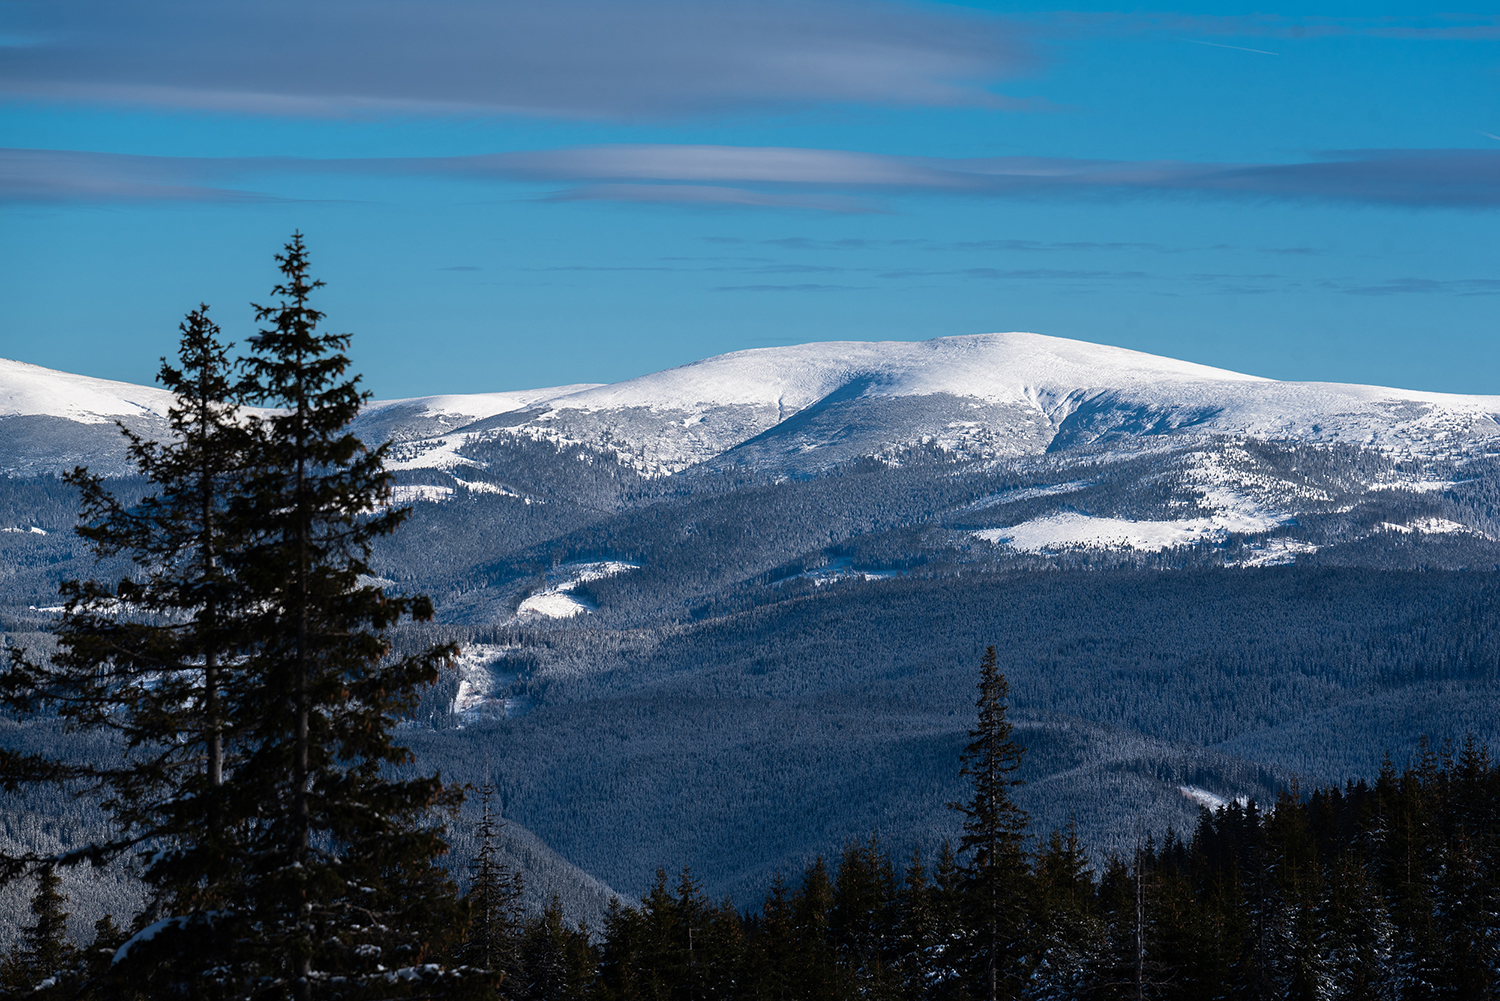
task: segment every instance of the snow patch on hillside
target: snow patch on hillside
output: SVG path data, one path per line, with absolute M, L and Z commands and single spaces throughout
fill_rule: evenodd
M 451 499 L 455 491 L 453 487 L 433 485 L 396 485 L 391 488 L 391 505 L 402 505 L 423 502 L 439 503 Z
M 1481 534 L 1468 526 L 1448 519 L 1431 517 L 1400 524 L 1386 522 L 1380 523 L 1379 530 L 1405 534 L 1447 534 L 1464 533 Z
M 498 669 L 510 654 L 521 648 L 513 645 L 471 644 L 464 647 L 455 664 L 459 680 L 459 684 L 452 708 L 453 713 L 462 720 L 467 717 L 507 717 L 514 714 L 520 706 L 520 701 L 505 694 L 515 676 Z
M 459 450 L 472 442 L 493 436 L 495 432 L 459 434 L 402 442 L 391 447 L 385 467 L 391 470 L 434 469 L 447 470 L 468 466 L 480 466 L 474 461 L 458 454 Z
M 1189 785 L 1181 785 L 1177 788 L 1182 795 L 1208 809 L 1215 810 L 1228 806 L 1231 800 L 1225 798 L 1203 788 Z M 1248 805 L 1249 797 L 1242 795 L 1234 797 L 1233 801 L 1242 807 Z
M 573 588 L 569 587 L 565 589 L 551 589 L 529 596 L 520 603 L 517 610 L 518 616 L 537 616 L 556 619 L 569 618 L 594 610 L 594 605 L 567 592 Z
M 465 481 L 455 476 L 454 481 L 459 487 L 474 493 L 487 493 L 516 498 L 521 500 L 528 505 L 535 503 L 541 504 L 546 502 L 523 495 L 509 487 L 484 481 Z
M 819 587 L 849 580 L 876 581 L 908 576 L 906 571 L 857 569 L 853 567 L 851 558 L 843 557 L 834 560 L 823 566 L 801 572 L 772 582 L 771 586 L 778 586 L 793 580 L 807 579 Z
M 1283 538 L 1268 539 L 1261 543 L 1251 543 L 1244 546 L 1238 558 L 1224 563 L 1229 567 L 1257 567 L 1281 565 L 1293 563 L 1301 556 L 1309 555 L 1318 551 L 1318 545 L 1299 540 Z
M 968 509 L 972 511 L 983 510 L 996 506 L 1083 490 L 1093 485 L 1091 481 L 1076 481 L 1039 487 L 1021 488 L 1003 491 L 984 497 L 969 504 Z
M 1268 531 L 1280 523 L 1280 519 L 1232 510 L 1210 517 L 1170 520 L 1132 520 L 1108 517 L 1096 517 L 1074 512 L 1057 513 L 1009 527 L 976 531 L 972 535 L 990 542 L 1029 552 L 1075 548 L 1133 549 L 1143 551 L 1155 551 L 1202 542 L 1219 542 L 1232 533 L 1252 534 Z
M 601 561 L 596 562 L 561 564 L 546 575 L 547 586 L 524 599 L 517 608 L 517 618 L 569 618 L 596 610 L 592 603 L 572 593 L 582 584 L 639 569 L 639 565 L 621 561 Z
M 575 384 L 538 389 L 474 394 L 453 394 L 389 400 L 372 401 L 361 412 L 361 418 L 368 419 L 398 408 L 407 408 L 422 416 L 455 418 L 465 423 L 470 423 L 599 387 L 604 384 Z

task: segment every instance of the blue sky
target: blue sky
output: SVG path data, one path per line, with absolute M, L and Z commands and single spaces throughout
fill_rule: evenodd
M 7 1 L 0 9 L 0 355 L 92 375 L 148 383 L 184 312 L 206 300 L 229 337 L 243 339 L 274 278 L 272 255 L 295 227 L 307 234 L 331 326 L 355 332 L 355 363 L 380 398 L 620 379 L 736 349 L 828 339 L 909 339 L 998 330 L 1027 330 L 1114 344 L 1279 378 L 1377 383 L 1432 390 L 1499 394 L 1500 15 L 1428 15 L 1413 5 L 1189 6 L 1149 13 L 1086 5 L 1062 12 L 1017 5 L 683 0 L 321 0 Z

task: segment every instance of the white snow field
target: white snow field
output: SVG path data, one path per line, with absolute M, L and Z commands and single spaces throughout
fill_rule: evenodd
M 174 396 L 164 389 L 75 375 L 17 361 L 0 359 L 0 417 L 41 415 L 58 417 L 86 424 L 110 423 L 119 418 L 144 415 L 165 418 Z
M 514 672 L 507 674 L 500 670 L 507 656 L 518 651 L 520 647 L 492 644 L 466 644 L 455 662 L 459 683 L 451 711 L 462 720 L 486 716 L 505 718 L 515 707 L 517 701 L 506 694 L 509 684 L 514 678 Z
M 1219 541 L 1232 532 L 1256 534 L 1268 531 L 1280 523 L 1280 519 L 1262 518 L 1231 512 L 1215 517 L 1161 521 L 1138 521 L 1106 517 L 1095 517 L 1073 512 L 1062 512 L 1009 527 L 975 531 L 974 535 L 989 542 L 1008 545 L 1018 550 L 1034 552 L 1071 548 L 1126 548 L 1147 551 L 1155 551 L 1202 541 Z
M 1228 806 L 1231 800 L 1199 787 L 1187 785 L 1181 785 L 1177 788 L 1183 796 L 1208 809 L 1215 810 Z M 1245 795 L 1234 796 L 1233 801 L 1242 807 L 1248 805 L 1249 797 Z
M 640 569 L 639 565 L 620 561 L 602 561 L 597 562 L 561 564 L 546 574 L 546 587 L 525 598 L 518 606 L 516 612 L 517 618 L 568 618 L 594 611 L 594 605 L 572 593 L 580 584 Z
M 1421 458 L 1463 454 L 1500 437 L 1500 397 L 1455 395 L 1346 384 L 1282 382 L 1110 346 L 1030 333 L 992 333 L 927 340 L 829 342 L 739 351 L 610 385 L 579 385 L 513 392 L 438 396 L 375 402 L 359 417 L 358 430 L 369 440 L 393 440 L 392 469 L 452 469 L 477 463 L 461 454 L 465 445 L 504 434 L 597 450 L 650 475 L 667 475 L 732 452 L 752 462 L 853 458 L 922 444 L 979 458 L 1036 453 L 1102 437 L 1142 437 L 1177 431 L 1325 443 L 1345 442 Z M 0 360 L 0 416 L 49 415 L 92 424 L 134 414 L 163 415 L 171 397 L 159 389 L 78 376 Z M 845 415 L 826 428 L 817 422 L 824 411 Z
M 1358 444 L 1422 456 L 1500 437 L 1500 397 L 1465 396 L 1346 384 L 1281 382 L 1120 348 L 1028 333 L 994 333 L 920 341 L 830 342 L 740 351 L 610 385 L 474 397 L 445 396 L 377 404 L 372 414 L 397 405 L 432 416 L 528 412 L 506 428 L 455 428 L 427 443 L 413 439 L 403 468 L 449 468 L 466 462 L 457 452 L 469 439 L 507 434 L 610 451 L 645 474 L 666 475 L 719 456 L 802 415 L 805 420 L 830 405 L 866 404 L 865 414 L 886 415 L 868 449 L 922 443 L 965 451 L 977 442 L 1010 454 L 1043 452 L 1072 423 L 1142 435 L 1187 427 L 1203 433 Z M 913 417 L 897 405 L 940 401 L 945 420 Z M 796 440 L 796 452 L 814 452 L 833 443 L 805 434 Z

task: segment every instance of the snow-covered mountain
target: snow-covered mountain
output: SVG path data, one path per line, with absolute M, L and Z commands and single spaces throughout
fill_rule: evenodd
M 1380 534 L 1493 540 L 1500 532 L 1486 496 L 1491 473 L 1469 467 L 1500 452 L 1500 397 L 1462 396 L 1367 386 L 1276 381 L 1108 346 L 1027 333 L 999 333 L 910 342 L 830 342 L 736 352 L 618 383 L 376 402 L 358 418 L 356 430 L 369 442 L 390 441 L 399 503 L 443 502 L 480 494 L 555 507 L 521 519 L 542 533 L 561 531 L 556 505 L 603 513 L 665 497 L 721 492 L 725 483 L 813 477 L 868 461 L 894 469 L 919 458 L 967 471 L 970 494 L 901 515 L 900 523 L 946 524 L 957 532 L 911 544 L 926 557 L 959 541 L 1015 555 L 1090 548 L 1158 552 L 1243 538 L 1251 548 L 1223 559 L 1240 564 L 1293 561 L 1330 543 Z M 63 472 L 80 463 L 107 474 L 130 470 L 115 420 L 147 434 L 162 434 L 169 393 L 0 361 L 0 471 L 15 475 Z M 987 493 L 983 475 L 1016 487 Z M 1298 458 L 1287 450 L 1310 448 L 1317 454 Z
M 165 417 L 173 395 L 162 389 L 71 374 L 0 358 L 0 474 L 27 475 L 65 472 L 82 463 L 107 474 L 127 472 L 126 452 L 114 422 L 121 421 L 144 434 L 156 436 L 166 432 Z
M 376 402 L 361 415 L 358 428 L 368 439 L 396 441 L 396 469 L 450 468 L 467 464 L 466 447 L 500 438 L 522 439 L 607 453 L 645 475 L 668 475 L 705 462 L 814 468 L 924 445 L 976 459 L 1036 454 L 1104 440 L 1138 439 L 1185 431 L 1287 441 L 1350 443 L 1414 456 L 1465 455 L 1500 437 L 1500 397 L 1464 396 L 1355 385 L 1275 381 L 1120 348 L 1028 333 L 995 333 L 910 342 L 830 342 L 740 351 L 610 385 L 576 385 L 524 391 L 440 396 Z M 12 361 L 0 361 L 0 468 L 20 474 L 58 467 L 57 456 L 16 450 L 17 418 L 44 418 L 89 427 L 124 422 L 154 428 L 171 400 L 164 390 L 73 375 Z
M 925 444 L 975 459 L 1036 454 L 1104 440 L 1134 439 L 1184 431 L 1284 440 L 1348 443 L 1419 456 L 1464 454 L 1500 436 L 1500 397 L 1463 396 L 1341 384 L 1280 382 L 1113 347 L 1026 332 L 940 338 L 923 342 L 831 342 L 736 352 L 611 385 L 474 396 L 446 396 L 376 404 L 361 420 L 362 426 L 399 437 L 399 468 L 436 468 L 463 464 L 465 446 L 506 436 L 607 452 L 645 475 L 672 474 L 705 462 L 807 469 Z
M 88 424 L 111 423 L 116 419 L 137 417 L 164 418 L 173 396 L 164 389 L 70 374 L 22 362 L 0 359 L 0 418 L 19 416 L 50 416 Z

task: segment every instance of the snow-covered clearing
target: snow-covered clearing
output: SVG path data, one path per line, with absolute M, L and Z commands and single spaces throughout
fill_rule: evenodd
M 479 717 L 506 717 L 512 715 L 519 706 L 519 700 L 506 694 L 506 690 L 515 676 L 500 669 L 506 657 L 520 647 L 509 645 L 472 644 L 463 648 L 455 664 L 459 679 L 459 687 L 453 703 L 453 713 L 461 719 Z
M 812 581 L 818 587 L 847 580 L 875 581 L 907 576 L 906 571 L 888 570 L 862 570 L 853 568 L 851 558 L 839 558 L 826 565 L 774 581 L 771 586 L 778 586 L 792 580 L 804 579 Z
M 595 610 L 593 604 L 572 594 L 579 585 L 638 569 L 640 565 L 619 561 L 600 561 L 596 562 L 563 564 L 556 567 L 546 575 L 547 586 L 524 599 L 517 608 L 517 617 L 569 618 Z
M 439 503 L 451 499 L 455 491 L 454 487 L 431 485 L 396 485 L 391 488 L 391 503 L 397 505 L 421 502 Z
M 1294 539 L 1279 538 L 1266 540 L 1262 543 L 1245 545 L 1240 558 L 1226 563 L 1229 567 L 1255 567 L 1281 565 L 1295 562 L 1298 557 L 1316 552 L 1319 547 L 1314 544 Z
M 386 464 L 387 468 L 393 470 L 437 469 L 448 470 L 461 467 L 480 465 L 474 461 L 458 454 L 460 449 L 476 440 L 483 440 L 487 435 L 479 433 L 456 433 L 447 436 L 404 442 L 394 449 Z
M 1482 534 L 1461 523 L 1447 519 L 1430 517 L 1402 524 L 1383 522 L 1378 529 L 1403 534 L 1446 534 L 1463 533 Z
M 1073 512 L 1057 513 L 1009 527 L 975 531 L 975 536 L 995 544 L 1004 544 L 1021 551 L 1036 552 L 1051 549 L 1088 547 L 1101 548 L 1122 548 L 1153 551 L 1205 541 L 1221 541 L 1231 533 L 1260 533 L 1274 528 L 1282 519 L 1230 511 L 1203 518 L 1156 521 L 1140 521 L 1106 517 L 1095 517 Z
M 1039 487 L 1021 488 L 995 493 L 975 501 L 968 505 L 969 510 L 982 510 L 999 505 L 1008 504 L 1038 498 L 1079 491 L 1092 485 L 1091 481 L 1075 481 Z
M 1211 810 L 1215 810 L 1229 805 L 1230 800 L 1199 787 L 1184 785 L 1178 787 L 1179 791 L 1186 797 Z M 1234 798 L 1233 802 L 1243 807 L 1248 804 L 1249 798 L 1243 795 Z
M 465 481 L 454 476 L 455 483 L 460 487 L 474 493 L 489 493 L 521 499 L 526 505 L 546 503 L 523 495 L 508 487 L 484 481 Z
M 547 590 L 530 596 L 523 600 L 517 609 L 518 615 L 535 615 L 548 618 L 569 618 L 594 610 L 594 605 L 568 593 L 573 587 L 569 587 L 565 590 Z

